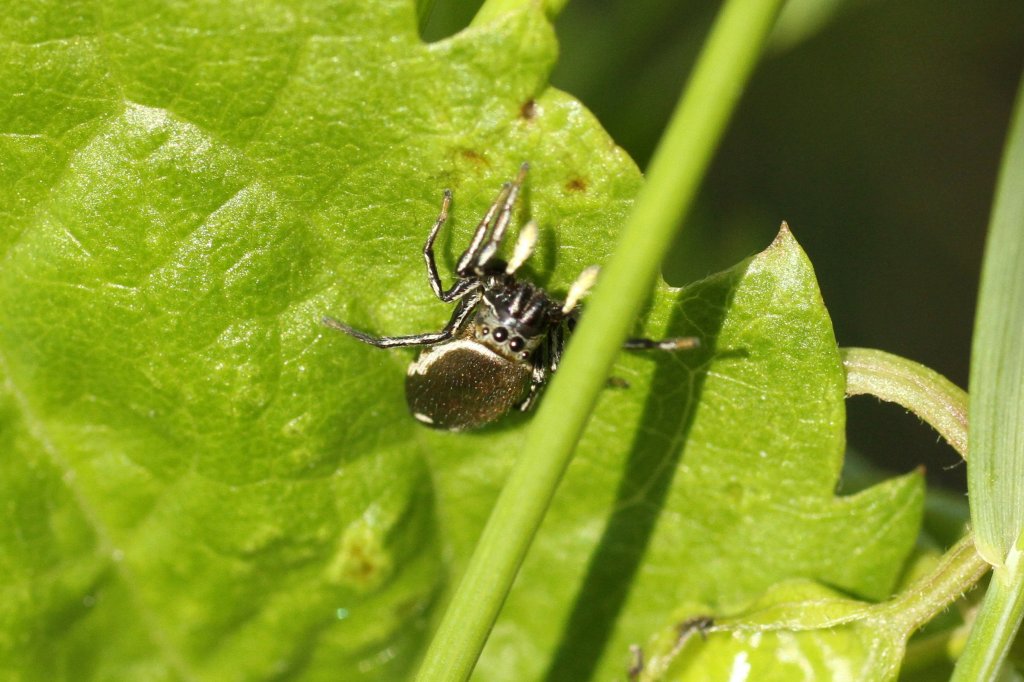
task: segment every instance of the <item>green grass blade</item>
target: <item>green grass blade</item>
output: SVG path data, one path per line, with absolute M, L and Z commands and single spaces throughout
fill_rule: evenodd
M 421 666 L 419 681 L 468 679 L 590 413 L 616 355 L 652 285 L 679 220 L 686 211 L 782 4 L 781 0 L 732 0 L 723 8 L 687 88 L 651 164 L 649 179 L 623 232 L 621 244 L 599 282 L 561 368 L 531 425 L 523 454 L 507 481 L 465 574 Z
M 1001 565 L 1024 528 L 1024 342 L 1024 167 L 1024 91 L 1021 87 L 1000 174 L 983 265 L 977 314 L 972 347 L 970 386 L 970 437 L 972 457 L 967 470 L 971 509 L 979 551 L 993 565 Z
M 1024 345 L 1020 344 L 1024 331 L 1024 85 L 1022 81 L 1003 159 L 986 248 L 972 350 L 970 389 L 970 438 L 972 455 L 967 468 L 971 511 L 979 551 L 996 569 L 963 654 L 956 667 L 953 679 L 959 681 L 995 679 L 1024 614 L 1024 565 L 1019 547 L 1024 523 Z

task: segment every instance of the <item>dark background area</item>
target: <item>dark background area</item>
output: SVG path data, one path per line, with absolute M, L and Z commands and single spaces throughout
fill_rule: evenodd
M 921 362 L 966 388 L 974 307 L 985 233 L 1003 141 L 1024 62 L 1024 1 L 1004 0 L 978 3 L 926 0 L 898 2 L 801 0 L 788 7 L 768 55 L 762 60 L 715 157 L 696 208 L 664 268 L 667 281 L 677 286 L 727 267 L 767 246 L 785 219 L 814 264 L 840 345 L 878 348 Z M 562 53 L 551 83 L 581 99 L 643 169 L 651 156 L 720 3 L 670 0 L 571 0 L 556 22 Z M 963 490 L 966 472 L 958 457 L 931 429 L 897 407 L 863 397 L 848 401 L 849 444 L 885 468 L 901 472 L 925 464 L 930 480 Z M 454 32 L 469 22 L 480 2 L 439 0 L 424 35 L 431 40 Z

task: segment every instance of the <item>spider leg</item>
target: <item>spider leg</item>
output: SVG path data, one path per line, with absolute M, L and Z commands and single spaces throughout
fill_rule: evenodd
M 465 295 L 476 283 L 460 277 L 449 289 L 445 290 L 441 281 L 436 264 L 433 247 L 438 233 L 448 217 L 448 211 L 452 198 L 452 191 L 445 189 L 440 213 L 432 228 L 424 245 L 423 254 L 428 273 L 428 278 L 432 289 L 439 299 L 445 302 L 450 302 Z
M 528 395 L 518 407 L 519 410 L 524 412 L 531 409 L 541 394 L 541 390 L 547 382 L 550 372 L 548 366 L 547 352 L 545 351 L 533 362 L 532 371 L 531 383 Z
M 476 228 L 472 241 L 460 258 L 457 264 L 456 273 L 461 277 L 468 275 L 476 261 L 483 241 L 494 217 L 503 204 L 507 201 L 512 188 L 512 183 L 507 182 L 503 185 L 496 198 Z
M 528 164 L 524 163 L 514 181 L 504 183 L 498 195 L 477 227 L 470 245 L 459 259 L 456 270 L 459 277 L 464 277 L 475 271 L 479 271 L 494 254 L 511 218 L 511 212 L 528 169 Z M 491 224 L 497 213 L 498 217 L 491 231 Z M 493 233 L 487 238 L 488 231 Z M 483 243 L 486 237 L 487 243 Z
M 512 211 L 529 167 L 528 163 L 523 163 L 509 191 L 493 230 L 490 236 L 480 250 L 474 260 L 473 267 L 479 270 L 491 260 L 497 252 L 511 219 Z
M 444 290 L 437 268 L 433 249 L 434 243 L 438 233 L 448 218 L 448 212 L 452 197 L 451 189 L 445 189 L 440 212 L 428 236 L 423 248 L 423 254 L 427 269 L 429 282 L 436 296 L 443 301 L 447 302 L 452 299 L 445 297 L 451 293 Z M 452 287 L 452 291 L 458 286 L 458 282 Z
M 672 337 L 657 340 L 640 337 L 628 338 L 623 344 L 623 350 L 649 350 L 674 351 L 687 350 L 699 347 L 701 343 L 699 337 Z M 567 323 L 575 325 L 581 311 L 578 305 L 567 311 L 563 308 Z M 584 271 L 573 285 L 573 290 L 585 277 L 589 268 Z M 569 299 L 573 299 L 573 292 L 570 291 Z M 561 326 L 557 331 L 561 334 Z M 559 357 L 561 349 L 559 347 Z
M 533 361 L 532 375 L 530 391 L 526 399 L 518 408 L 523 411 L 529 410 L 540 396 L 541 390 L 546 384 L 551 374 L 557 370 L 564 349 L 566 328 L 564 324 L 560 324 L 553 328 L 541 347 L 541 351 Z
M 632 663 L 627 671 L 628 678 L 630 682 L 637 682 L 644 670 L 644 666 L 643 649 L 638 645 L 632 643 L 629 647 L 629 651 L 632 659 Z
M 566 328 L 564 324 L 560 324 L 552 330 L 550 337 L 550 347 L 548 365 L 550 373 L 556 371 L 560 363 L 566 340 Z
M 323 317 L 322 324 L 345 333 L 363 342 L 379 348 L 388 348 L 430 345 L 449 340 L 454 337 L 479 302 L 479 294 L 461 299 L 451 318 L 444 328 L 440 332 L 390 337 L 376 337 L 355 329 L 348 325 L 331 317 Z
M 644 338 L 633 338 L 627 339 L 624 343 L 623 348 L 629 350 L 651 350 L 674 351 L 693 349 L 700 346 L 700 339 L 697 337 L 672 337 L 664 339 L 656 340 Z

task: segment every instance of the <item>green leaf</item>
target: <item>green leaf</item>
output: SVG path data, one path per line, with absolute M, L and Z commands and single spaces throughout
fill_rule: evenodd
M 679 625 L 669 626 L 657 634 L 646 653 L 644 673 L 639 677 L 639 682 L 684 682 L 714 679 L 734 679 L 783 682 L 802 679 L 883 681 L 892 679 L 901 659 L 905 643 L 902 637 L 884 624 L 867 620 L 865 604 L 844 597 L 837 592 L 811 582 L 795 581 L 773 587 L 753 604 L 745 629 L 730 630 L 701 637 L 694 635 L 680 647 Z M 786 617 L 790 626 L 822 618 L 822 614 L 828 614 L 829 624 L 821 628 L 797 630 L 772 628 L 771 618 Z
M 430 432 L 406 416 L 402 371 L 412 353 L 378 351 L 319 326 L 325 313 L 381 335 L 435 330 L 449 314 L 427 288 L 419 252 L 446 186 L 456 191 L 450 231 L 438 245 L 447 266 L 498 187 L 524 159 L 533 164 L 523 209 L 543 225 L 531 275 L 559 294 L 585 265 L 603 261 L 641 183 L 638 171 L 577 102 L 545 85 L 557 46 L 541 9 L 523 8 L 433 45 L 418 40 L 414 2 L 21 2 L 0 18 L 0 374 L 0 493 L 5 512 L 0 534 L 0 672 L 24 680 L 402 679 L 410 673 L 446 591 L 460 571 L 520 441 L 525 414 L 473 435 Z M 649 334 L 698 332 L 707 343 L 699 353 L 677 357 L 625 356 L 617 371 L 632 387 L 608 391 L 488 648 L 480 679 L 583 679 L 591 672 L 621 677 L 629 643 L 644 640 L 684 600 L 715 609 L 743 602 L 784 578 L 811 578 L 873 600 L 891 591 L 916 530 L 921 505 L 920 477 L 911 474 L 844 499 L 832 495 L 843 448 L 842 370 L 829 323 L 806 257 L 785 233 L 763 256 L 675 296 L 662 290 L 651 305 Z
M 989 570 L 968 536 L 955 545 L 926 571 L 913 579 L 899 594 L 881 604 L 868 604 L 809 580 L 791 580 L 773 585 L 738 614 L 696 629 L 693 610 L 678 610 L 672 624 L 653 635 L 643 656 L 640 682 L 660 682 L 711 679 L 748 679 L 785 681 L 795 679 L 840 679 L 884 681 L 896 678 L 911 634 L 944 610 Z M 949 633 L 938 633 L 942 641 L 948 641 Z
M 660 629 L 677 604 L 699 604 L 704 614 L 738 608 L 778 581 L 799 577 L 820 581 L 872 600 L 889 595 L 915 539 L 921 513 L 923 490 L 919 474 L 909 474 L 845 498 L 833 495 L 844 448 L 844 372 L 810 263 L 786 229 L 771 247 L 754 259 L 674 294 L 663 289 L 649 315 L 647 331 L 654 336 L 699 334 L 705 343 L 699 351 L 668 356 L 623 355 L 617 373 L 631 388 L 606 391 L 491 637 L 474 679 L 620 679 L 628 666 L 628 648 Z M 458 457 L 449 438 L 431 456 L 448 528 L 461 526 L 453 556 L 466 554 L 490 508 L 492 496 L 478 496 L 480 476 L 500 480 L 517 435 L 509 432 L 484 444 L 471 441 Z
M 525 557 L 544 518 L 618 356 L 654 286 L 677 223 L 687 211 L 716 146 L 761 51 L 761 47 L 784 0 L 737 0 L 724 4 L 649 168 L 649 176 L 626 222 L 616 250 L 590 296 L 588 308 L 574 332 L 567 351 L 524 440 L 519 460 L 508 476 L 472 556 L 417 673 L 416 682 L 463 682 L 470 677 Z
M 638 171 L 577 102 L 544 86 L 557 46 L 542 14 L 528 9 L 430 46 L 418 40 L 413 3 L 19 2 L 0 20 L 0 249 L 0 342 L 3 523 L 0 532 L 0 669 L 26 680 L 303 678 L 392 679 L 405 675 L 422 646 L 446 574 L 435 508 L 423 455 L 431 438 L 405 414 L 401 376 L 406 355 L 381 353 L 321 327 L 326 312 L 382 334 L 436 330 L 447 316 L 426 286 L 419 250 L 446 186 L 455 188 L 454 233 L 440 244 L 449 260 L 499 186 L 523 160 L 533 161 L 528 207 L 546 228 L 534 265 L 558 291 L 585 265 L 602 259 L 639 183 Z
M 1024 83 L 1022 79 L 1003 157 L 996 197 L 992 212 L 982 271 L 972 348 L 970 387 L 970 438 L 973 455 L 967 467 L 971 507 L 980 551 L 994 566 L 1000 566 L 1012 550 L 1024 550 L 1024 351 L 1021 339 L 1024 334 Z

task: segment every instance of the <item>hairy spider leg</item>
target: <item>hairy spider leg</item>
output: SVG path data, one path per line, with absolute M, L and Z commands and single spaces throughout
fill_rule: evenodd
M 571 286 L 565 302 L 562 308 L 562 314 L 574 321 L 578 319 L 579 313 L 579 301 L 588 294 L 596 281 L 599 271 L 598 266 L 593 265 L 584 269 Z M 637 337 L 626 339 L 622 347 L 627 350 L 652 350 L 673 351 L 686 350 L 698 347 L 700 343 L 699 337 L 673 337 L 657 340 Z
M 548 367 L 552 353 L 552 336 L 549 335 L 532 359 L 532 366 L 531 383 L 528 395 L 518 407 L 519 410 L 524 412 L 530 410 L 541 394 L 541 390 L 547 382 L 550 373 Z
M 507 201 L 512 188 L 512 182 L 504 182 L 496 198 L 478 225 L 470 244 L 460 257 L 456 267 L 456 274 L 460 277 L 465 277 L 470 274 L 472 268 L 475 264 L 482 244 L 496 214 Z
M 491 246 L 501 239 L 511 217 L 511 212 L 529 167 L 527 163 L 523 163 L 517 176 L 513 181 L 504 183 L 498 195 L 477 227 L 470 245 L 461 257 L 457 265 L 457 274 L 464 278 L 472 273 L 479 274 L 483 266 L 496 250 L 496 246 Z M 491 225 L 499 211 L 497 222 Z M 485 251 L 489 251 L 487 258 L 483 257 Z M 487 238 L 490 231 L 491 237 Z
M 452 199 L 452 193 L 450 189 L 445 189 L 440 213 L 428 236 L 423 248 L 423 254 L 428 273 L 428 278 L 432 289 L 439 299 L 444 302 L 450 302 L 464 295 L 477 284 L 470 280 L 459 278 L 449 289 L 445 290 L 441 281 L 436 264 L 433 248 L 435 240 L 441 228 L 447 220 L 449 207 Z
M 477 256 L 475 260 L 474 267 L 478 272 L 494 257 L 499 248 L 511 219 L 514 206 L 529 168 L 528 163 L 523 163 L 512 185 L 508 196 L 502 208 L 501 212 L 489 237 Z
M 436 237 L 440 229 L 447 220 L 449 207 L 452 199 L 452 191 L 445 188 L 440 212 L 428 236 L 423 248 L 423 255 L 427 268 L 430 285 L 436 296 L 443 301 L 448 292 L 444 291 L 437 268 L 434 256 L 433 247 Z
M 550 348 L 550 356 L 548 359 L 548 370 L 553 373 L 558 369 L 565 344 L 567 327 L 565 323 L 562 323 L 552 330 L 549 338 Z
M 651 350 L 656 350 L 672 352 L 697 348 L 701 345 L 699 337 L 670 337 L 663 339 L 652 339 L 641 337 L 630 337 L 625 340 L 622 347 L 625 350 L 636 350 L 640 351 Z M 581 309 L 577 303 L 577 306 L 565 313 L 567 321 L 575 325 L 578 321 Z M 562 327 L 560 326 L 556 332 L 562 335 Z M 552 367 L 552 372 L 557 366 L 557 359 L 554 367 Z M 565 345 L 563 341 L 560 345 Z M 553 330 L 552 335 L 556 334 Z
M 460 300 L 449 321 L 440 332 L 390 337 L 375 337 L 355 329 L 340 321 L 330 317 L 324 317 L 322 321 L 324 325 L 341 331 L 363 342 L 379 348 L 388 348 L 433 345 L 452 339 L 461 328 L 470 314 L 476 307 L 480 300 L 480 294 L 476 293 L 465 297 Z
M 629 338 L 623 343 L 623 348 L 629 350 L 651 350 L 674 351 L 693 349 L 700 346 L 700 341 L 698 337 L 670 337 L 665 339 L 655 340 L 644 338 Z
M 564 320 L 553 327 L 533 360 L 533 370 L 530 391 L 526 399 L 518 408 L 523 411 L 529 410 L 540 396 L 541 390 L 546 384 L 551 375 L 558 369 L 564 351 L 567 335 L 570 331 L 567 325 L 567 320 Z

